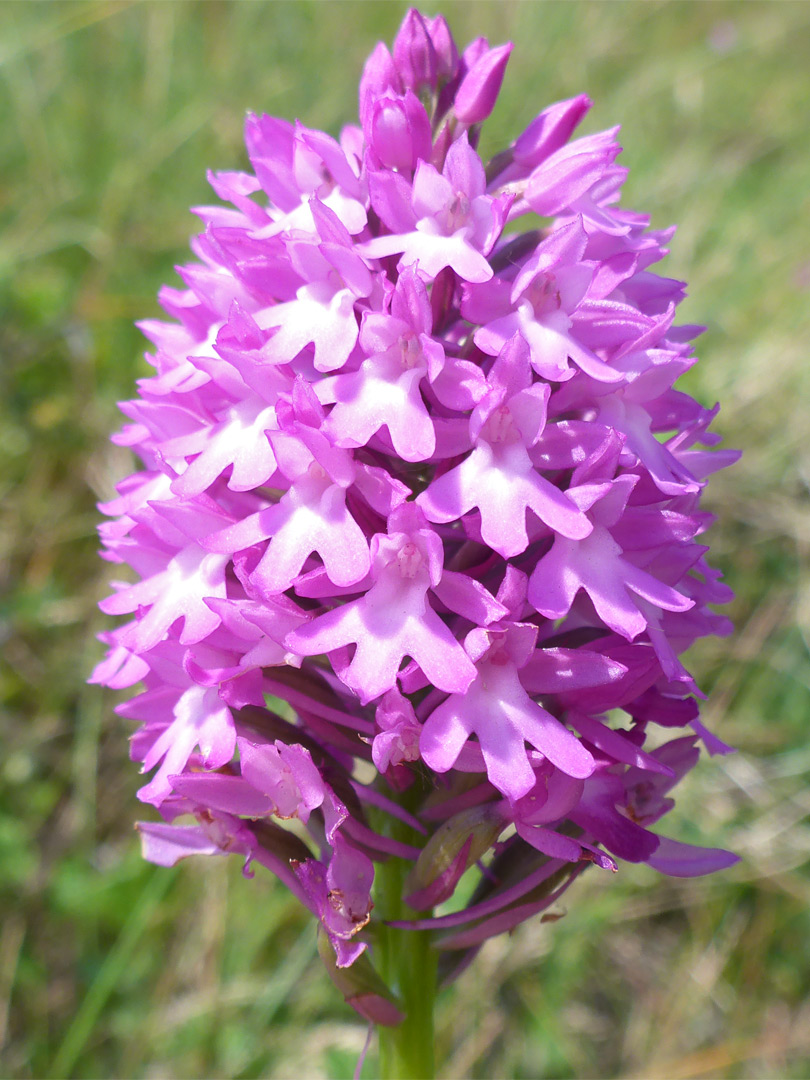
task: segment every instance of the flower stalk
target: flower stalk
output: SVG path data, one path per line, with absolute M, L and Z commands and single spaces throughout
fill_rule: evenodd
M 383 978 L 400 999 L 406 1017 L 399 1026 L 379 1028 L 380 1076 L 384 1080 L 431 1080 L 435 1076 L 434 1043 L 434 1007 L 437 989 L 437 954 L 431 943 L 431 931 L 409 931 L 386 925 L 387 920 L 412 919 L 418 917 L 403 901 L 405 881 L 410 867 L 402 860 L 393 858 L 378 868 L 375 894 L 379 917 L 383 923 L 378 929 L 379 968 Z

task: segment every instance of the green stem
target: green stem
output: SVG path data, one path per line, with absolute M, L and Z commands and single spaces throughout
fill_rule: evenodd
M 375 915 L 378 922 L 379 937 L 376 950 L 375 965 L 383 979 L 400 999 L 405 1015 L 403 1023 L 396 1027 L 380 1027 L 380 1080 L 433 1080 L 435 1069 L 433 1049 L 433 1007 L 436 995 L 436 950 L 432 947 L 430 930 L 400 930 L 383 925 L 387 920 L 423 918 L 428 912 L 414 912 L 403 900 L 410 863 L 392 857 L 386 862 L 377 865 L 375 879 Z M 386 832 L 397 840 L 413 843 L 416 837 L 408 826 L 388 818 Z
M 435 1074 L 434 1057 L 434 1004 L 436 993 L 437 958 L 427 931 L 411 931 L 380 925 L 377 967 L 382 977 L 400 999 L 407 1017 L 401 1025 L 392 1028 L 380 1027 L 380 1080 L 432 1080 Z M 404 882 L 410 867 L 402 859 L 390 858 L 387 862 L 378 866 L 376 874 L 376 912 L 381 920 L 388 920 L 418 917 L 403 901 Z

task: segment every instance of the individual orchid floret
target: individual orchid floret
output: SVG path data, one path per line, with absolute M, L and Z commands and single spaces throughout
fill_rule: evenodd
M 358 330 L 354 307 L 357 300 L 369 297 L 373 287 L 372 273 L 354 249 L 350 235 L 345 227 L 326 205 L 313 198 L 310 207 L 318 235 L 312 240 L 288 239 L 285 244 L 290 261 L 305 283 L 297 291 L 295 300 L 279 303 L 257 315 L 256 320 L 261 328 L 275 330 L 266 347 L 267 358 L 274 363 L 290 362 L 308 345 L 314 345 L 314 364 L 319 371 L 331 371 L 343 367 L 356 343 Z
M 183 664 L 185 650 L 177 642 L 165 641 L 142 657 L 149 669 L 142 677 L 147 689 L 117 708 L 118 715 L 141 722 L 143 726 L 132 740 L 131 753 L 134 759 L 142 762 L 142 771 L 147 773 L 159 765 L 157 772 L 138 793 L 140 800 L 160 806 L 173 789 L 169 777 L 182 771 L 196 750 L 206 767 L 216 769 L 230 762 L 236 746 L 236 733 L 232 710 L 222 697 L 217 687 L 207 687 L 196 681 Z
M 426 460 L 434 454 L 436 443 L 434 427 L 420 389 L 421 381 L 428 376 L 433 381 L 443 369 L 445 357 L 442 345 L 431 337 L 433 318 L 426 286 L 414 268 L 405 270 L 400 276 L 395 287 L 390 314 L 366 312 L 363 319 L 359 342 L 366 357 L 357 372 L 341 374 L 322 381 L 317 389 L 322 402 L 336 402 L 323 428 L 339 446 L 363 447 L 382 426 L 387 428 L 395 451 L 404 461 Z
M 428 717 L 423 728 L 421 740 L 422 757 L 430 767 L 441 773 L 452 768 L 472 734 L 476 735 L 489 781 L 512 801 L 522 798 L 534 786 L 535 776 L 526 747 L 526 741 L 566 774 L 578 778 L 589 776 L 595 767 L 594 759 L 581 743 L 559 721 L 531 699 L 520 683 L 519 670 L 530 660 L 538 630 L 529 624 L 513 624 L 501 629 L 471 631 L 464 643 L 467 654 L 476 664 L 476 678 L 465 694 L 453 694 Z
M 486 258 L 502 231 L 510 197 L 492 198 L 485 194 L 486 183 L 483 165 L 464 134 L 450 146 L 441 174 L 429 162 L 421 161 L 416 169 L 412 188 L 397 174 L 370 174 L 371 204 L 393 234 L 372 239 L 358 246 L 363 255 L 375 260 L 401 253 L 400 266 L 418 265 L 421 273 L 432 279 L 445 267 L 451 267 L 463 280 L 482 283 L 492 277 L 492 269 Z
M 333 841 L 334 852 L 327 867 L 317 860 L 307 860 L 294 867 L 297 876 L 323 926 L 336 953 L 338 967 L 347 967 L 354 963 L 367 947 L 367 943 L 356 938 L 370 920 L 372 907 L 371 892 L 374 870 L 372 861 L 337 834 Z
M 526 345 L 516 334 L 503 348 L 489 377 L 490 390 L 472 412 L 469 429 L 476 443 L 473 451 L 459 466 L 437 478 L 417 500 L 429 519 L 436 522 L 453 521 L 477 506 L 481 515 L 481 534 L 485 543 L 506 558 L 521 554 L 528 545 L 526 510 L 531 509 L 551 530 L 577 541 L 588 535 L 592 528 L 586 517 L 566 495 L 541 475 L 532 463 L 528 450 L 539 438 L 545 425 L 549 386 L 531 382 Z
M 437 64 L 437 75 L 440 86 L 452 82 L 458 72 L 459 64 L 459 56 L 458 49 L 450 29 L 443 15 L 437 15 L 432 18 L 426 18 L 425 22 L 435 51 Z
M 328 811 L 330 804 L 323 780 L 306 749 L 299 745 L 287 745 L 277 740 L 275 745 L 253 743 L 241 737 L 238 741 L 242 778 L 256 790 L 267 796 L 274 814 L 285 819 L 296 817 L 306 824 L 312 811 L 323 805 Z M 339 812 L 333 807 L 331 828 L 327 817 L 327 832 L 336 827 Z
M 574 545 L 563 536 L 556 536 L 552 549 L 536 565 L 529 583 L 529 598 L 539 612 L 549 618 L 560 618 L 567 614 L 579 590 L 585 590 L 597 612 L 606 625 L 629 640 L 636 638 L 647 626 L 643 605 L 644 601 L 660 609 L 684 612 L 693 606 L 693 601 L 671 586 L 660 581 L 622 556 L 622 549 L 612 536 L 609 527 L 616 523 L 635 484 L 635 479 L 628 474 L 606 485 L 583 486 L 574 493 L 583 509 L 589 509 L 595 525 L 589 536 Z
M 563 226 L 537 247 L 533 256 L 524 264 L 513 283 L 504 315 L 486 322 L 474 335 L 475 344 L 484 352 L 497 355 L 512 335 L 518 332 L 530 347 L 532 367 L 542 378 L 552 381 L 565 381 L 573 376 L 577 367 L 598 381 L 619 382 L 623 375 L 603 361 L 577 339 L 572 317 L 586 295 L 593 278 L 594 269 L 582 261 L 587 245 L 587 238 L 580 217 L 567 226 Z M 462 308 L 464 316 L 474 320 L 479 306 L 475 301 L 475 292 L 470 292 L 470 298 Z
M 599 867 L 616 870 L 615 862 L 591 844 L 556 832 L 551 826 L 563 820 L 579 805 L 584 787 L 584 782 L 569 776 L 555 768 L 547 769 L 538 774 L 537 782 L 532 790 L 505 811 L 506 819 L 514 822 L 518 836 L 539 851 L 550 858 L 575 863 L 589 858 Z
M 135 585 L 122 585 L 114 595 L 101 603 L 102 610 L 109 614 L 138 613 L 121 642 L 139 653 L 148 651 L 166 636 L 171 626 L 179 619 L 184 620 L 179 642 L 186 645 L 202 641 L 219 625 L 219 618 L 205 602 L 207 597 L 225 597 L 227 559 L 206 550 L 199 542 L 219 518 L 208 507 L 191 504 L 167 505 L 158 507 L 163 523 L 163 537 L 142 529 L 140 534 L 131 534 L 131 544 L 138 547 L 138 555 L 131 554 L 132 563 L 143 572 L 143 579 Z
M 271 538 L 266 550 L 250 576 L 251 584 L 262 593 L 271 596 L 283 593 L 298 575 L 313 550 L 321 555 L 327 573 L 336 586 L 353 585 L 368 573 L 370 563 L 369 548 L 363 532 L 346 507 L 345 491 L 355 477 L 350 455 L 331 446 L 325 436 L 316 428 L 296 420 L 294 413 L 283 422 L 283 429 L 271 436 L 279 468 L 290 483 L 288 490 L 278 503 L 247 517 L 208 536 L 204 545 L 211 551 L 236 552 Z
M 416 508 L 407 505 L 390 516 L 387 535 L 375 534 L 371 546 L 371 586 L 362 597 L 328 612 L 288 636 L 287 646 L 304 656 L 331 652 L 355 644 L 354 657 L 340 677 L 365 704 L 394 687 L 402 660 L 409 655 L 433 684 L 444 691 L 465 693 L 476 672 L 461 646 L 432 607 L 426 594 L 439 585 L 443 574 L 441 541 Z
M 238 206 L 250 216 L 252 237 L 265 241 L 273 236 L 298 230 L 312 231 L 316 226 L 311 203 L 316 200 L 329 208 L 352 235 L 360 234 L 367 222 L 363 182 L 353 168 L 345 149 L 326 133 L 309 129 L 298 123 L 294 125 L 276 118 L 248 114 L 245 126 L 245 140 L 251 164 L 257 176 L 241 179 Z M 265 213 L 255 202 L 245 200 L 243 193 L 250 194 L 260 189 L 273 201 Z M 218 195 L 230 199 L 231 194 L 220 189 L 225 177 L 220 174 L 212 179 Z
M 372 749 L 372 758 L 375 766 L 381 774 L 404 762 L 412 762 L 420 759 L 419 744 L 421 728 L 410 701 L 394 688 L 382 697 L 376 711 L 376 721 L 380 730 L 373 740 Z
M 621 149 L 615 141 L 616 128 L 596 135 L 582 138 L 557 150 L 542 162 L 530 175 L 524 194 L 525 201 L 534 212 L 543 216 L 559 216 L 563 218 L 578 214 L 582 217 L 589 232 L 597 230 L 608 235 L 620 235 L 629 233 L 631 226 L 606 209 L 603 204 L 611 203 L 626 174 L 626 170 L 611 166 Z
M 655 781 L 649 774 L 631 768 L 624 773 L 602 771 L 587 781 L 580 804 L 571 815 L 572 819 L 585 828 L 599 841 L 620 857 L 629 861 L 644 861 L 673 876 L 696 876 L 732 865 L 736 858 L 728 852 L 717 849 L 701 848 L 660 837 L 644 826 L 654 823 L 675 804 L 663 796 L 697 760 L 693 736 L 667 743 L 653 753 L 671 767 Z
M 276 462 L 267 433 L 278 428 L 275 407 L 279 394 L 291 390 L 291 380 L 276 368 L 264 381 L 264 395 L 260 396 L 234 371 L 221 390 L 233 390 L 235 400 L 215 412 L 195 431 L 166 440 L 159 445 L 161 456 L 175 466 L 181 474 L 172 482 L 172 492 L 184 498 L 191 498 L 207 490 L 229 468 L 228 486 L 235 491 L 252 491 L 268 482 L 276 470 Z M 197 357 L 197 365 L 203 370 L 209 365 Z M 193 460 L 184 465 L 181 460 L 192 456 Z M 213 366 L 221 369 L 221 363 L 214 359 Z

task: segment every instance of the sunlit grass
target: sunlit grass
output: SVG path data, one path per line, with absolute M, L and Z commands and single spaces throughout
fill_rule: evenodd
M 108 445 L 117 399 L 132 394 L 144 346 L 132 320 L 158 314 L 155 295 L 197 227 L 186 207 L 211 200 L 204 171 L 242 165 L 241 124 L 247 108 L 293 117 L 334 132 L 355 116 L 358 70 L 376 39 L 391 38 L 406 6 L 399 3 L 7 3 L 0 5 L 0 426 L 1 732 L 0 783 L 0 1073 L 23 1077 L 351 1076 L 366 1032 L 319 971 L 310 921 L 266 875 L 246 882 L 236 861 L 187 862 L 176 874 L 141 864 L 133 828 L 138 780 L 111 697 L 82 683 L 101 651 L 94 639 L 106 572 L 95 556 L 95 505 L 130 468 L 126 454 Z M 710 486 L 713 557 L 737 592 L 735 639 L 707 643 L 694 658 L 708 700 L 707 721 L 741 753 L 705 762 L 688 783 L 666 829 L 673 835 L 731 846 L 744 856 L 741 867 L 707 881 L 673 882 L 633 867 L 607 882 L 593 872 L 569 893 L 567 918 L 491 942 L 440 1007 L 439 1040 L 447 1077 L 803 1077 L 810 1071 L 810 911 L 807 724 L 810 713 L 810 501 L 808 320 L 810 163 L 806 142 L 810 8 L 784 3 L 449 3 L 441 6 L 462 42 L 480 33 L 517 42 L 504 90 L 483 147 L 496 150 L 550 101 L 586 91 L 595 103 L 586 131 L 622 122 L 627 204 L 651 212 L 654 226 L 680 223 L 664 272 L 690 282 L 682 319 L 708 325 L 687 388 L 706 403 L 723 402 L 718 428 L 746 457 Z

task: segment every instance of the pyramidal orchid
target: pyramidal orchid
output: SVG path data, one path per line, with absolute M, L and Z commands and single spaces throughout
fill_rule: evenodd
M 432 1076 L 431 1013 L 439 954 L 450 978 L 485 941 L 550 907 L 581 873 L 609 874 L 629 860 L 675 876 L 710 873 L 736 861 L 727 851 L 694 847 L 658 830 L 674 785 L 697 761 L 701 742 L 713 754 L 730 749 L 699 723 L 696 685 L 679 656 L 699 638 L 731 630 L 711 606 L 730 599 L 699 540 L 712 518 L 699 506 L 707 475 L 736 459 L 709 429 L 715 414 L 674 386 L 694 361 L 690 341 L 698 329 L 672 325 L 684 284 L 653 272 L 673 231 L 650 231 L 646 216 L 621 208 L 616 130 L 573 136 L 591 104 L 585 95 L 552 105 L 488 163 L 477 154 L 480 129 L 495 105 L 511 49 L 478 39 L 460 54 L 444 20 L 409 11 L 391 50 L 377 45 L 360 81 L 360 123 L 333 137 L 289 121 L 250 115 L 245 128 L 250 170 L 210 176 L 221 204 L 196 210 L 205 225 L 178 288 L 159 296 L 170 321 L 140 324 L 155 347 L 136 399 L 121 405 L 129 423 L 115 440 L 138 454 L 142 468 L 121 483 L 101 529 L 105 558 L 133 571 L 100 606 L 127 621 L 102 635 L 110 650 L 91 678 L 115 689 L 143 685 L 117 712 L 135 723 L 131 754 L 149 776 L 139 796 L 154 812 L 140 827 L 145 857 L 166 867 L 189 855 L 237 853 L 249 877 L 258 863 L 281 880 L 316 917 L 327 970 L 348 1001 L 382 1033 L 383 1075 Z M 456 886 L 468 870 L 475 878 L 458 900 Z

